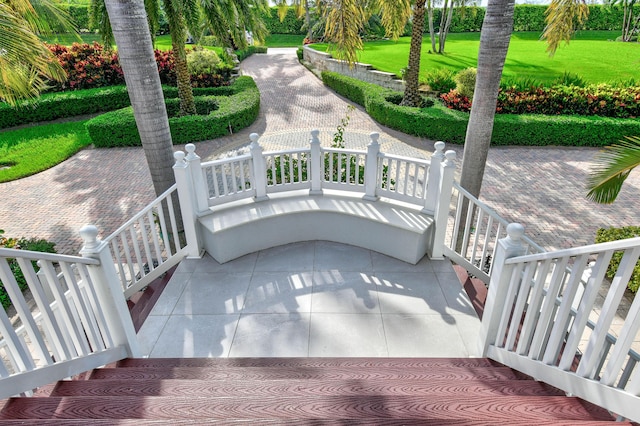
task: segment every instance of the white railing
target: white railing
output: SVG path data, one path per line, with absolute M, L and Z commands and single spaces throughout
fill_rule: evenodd
M 454 181 L 453 187 L 452 206 L 449 221 L 449 230 L 445 244 L 445 255 L 461 266 L 488 285 L 493 265 L 492 261 L 495 257 L 497 246 L 497 240 L 506 237 L 506 229 L 508 222 L 485 204 L 480 201 Z M 522 239 L 527 248 L 526 253 L 538 253 L 546 251 L 528 237 L 523 235 Z
M 0 399 L 22 393 L 28 394 L 35 388 L 129 356 L 139 356 L 139 350 L 132 322 L 106 243 L 96 240 L 97 229 L 93 227 L 84 227 L 81 233 L 85 241 L 84 257 L 78 257 L 10 249 L 0 249 L 0 279 L 17 313 L 10 319 L 4 309 L 0 310 Z M 15 278 L 14 271 L 19 269 L 33 298 L 33 305 L 28 304 Z M 41 270 L 36 273 L 36 263 Z
M 104 240 L 109 246 L 120 284 L 127 299 L 137 292 L 141 290 L 170 269 L 186 256 L 186 243 L 180 239 L 178 210 L 174 200 L 177 196 L 176 184 L 169 189 Z
M 264 152 L 259 143 L 259 135 L 254 133 L 250 135 L 249 153 L 202 163 L 192 143 L 185 146 L 186 153 L 176 151 L 174 168 L 185 226 L 186 241 L 197 241 L 189 246 L 193 257 L 201 246 L 197 219 L 210 213 L 210 208 L 244 199 L 253 199 L 258 202 L 268 199 L 269 195 L 288 191 L 309 190 L 309 195 L 320 195 L 325 190 L 336 190 L 359 194 L 366 200 L 375 201 L 382 197 L 419 206 L 423 212 L 434 216 L 435 222 L 433 237 L 432 257 L 442 258 L 445 231 L 453 180 L 455 151 L 444 152 L 444 143 L 437 142 L 431 160 L 404 157 L 380 152 L 379 133 L 371 133 L 367 150 L 320 147 L 319 130 L 312 130 L 309 147 L 278 151 Z
M 640 255 L 640 238 L 631 239 L 564 250 L 526 255 L 527 247 L 520 241 L 524 231 L 520 225 L 512 224 L 507 229 L 508 237 L 501 239 L 498 244 L 482 324 L 482 346 L 483 354 L 556 387 L 606 408 L 620 416 L 636 421 L 640 420 L 640 377 L 639 358 L 632 345 L 640 329 L 640 298 L 635 298 L 621 326 L 614 321 L 631 275 Z M 612 280 L 597 318 L 591 322 L 590 318 L 612 257 L 615 252 L 622 252 L 623 256 Z

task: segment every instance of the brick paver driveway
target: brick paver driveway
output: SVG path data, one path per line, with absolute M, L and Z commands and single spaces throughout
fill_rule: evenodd
M 81 245 L 78 230 L 88 222 L 97 225 L 103 236 L 109 235 L 136 212 L 153 199 L 152 185 L 141 147 L 140 148 L 86 149 L 56 167 L 31 177 L 0 185 L 0 229 L 5 229 L 6 235 L 45 238 L 56 242 L 58 252 L 76 255 Z M 561 248 L 591 243 L 598 227 L 640 224 L 640 170 L 636 170 L 629 178 L 617 202 L 611 206 L 600 206 L 584 199 L 584 183 L 591 160 L 597 150 L 585 148 L 515 148 L 493 148 L 489 155 L 481 199 L 509 220 L 522 222 L 533 239 L 548 249 Z M 270 136 L 266 139 L 270 145 L 286 138 L 286 132 L 319 129 L 332 132 L 346 113 L 347 102 L 322 85 L 313 74 L 298 64 L 294 49 L 269 49 L 269 54 L 252 56 L 242 63 L 243 72 L 254 77 L 261 91 L 261 110 L 259 119 L 251 126 L 231 136 L 199 143 L 197 151 L 202 157 L 209 158 L 247 144 L 251 131 Z M 357 133 L 380 132 L 390 149 L 399 153 L 428 155 L 434 142 L 405 135 L 378 125 L 360 108 L 353 112 L 348 131 Z M 448 146 L 456 151 L 461 159 L 462 146 Z M 309 138 L 303 138 L 299 144 L 306 144 Z

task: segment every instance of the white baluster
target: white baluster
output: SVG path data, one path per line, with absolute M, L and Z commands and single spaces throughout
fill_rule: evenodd
M 185 158 L 190 172 L 192 184 L 192 189 L 193 193 L 192 198 L 195 202 L 194 206 L 198 214 L 204 213 L 209 209 L 208 200 L 208 188 L 205 182 L 201 164 L 201 158 L 195 152 L 196 148 L 194 144 L 187 144 L 185 147 L 187 154 Z
M 185 159 L 185 152 L 178 151 L 173 154 L 176 161 L 173 168 L 177 186 L 177 190 L 184 229 L 184 233 L 187 244 L 188 258 L 201 258 L 202 244 L 197 228 L 197 217 L 194 196 L 192 189 L 192 183 L 191 174 L 189 170 L 189 164 Z
M 450 150 L 445 153 L 445 160 L 440 163 L 440 181 L 439 190 L 436 207 L 434 214 L 434 228 L 430 259 L 442 259 L 444 254 L 444 244 L 448 222 L 449 209 L 452 193 L 455 168 L 455 164 L 456 154 L 454 150 Z
M 104 315 L 109 332 L 115 345 L 126 345 L 128 357 L 141 357 L 141 352 L 134 327 L 109 248 L 108 244 L 97 239 L 98 229 L 93 225 L 86 225 L 80 230 L 80 234 L 84 241 L 84 245 L 80 253 L 83 257 L 96 259 L 100 261 L 100 265 L 87 265 L 87 269 Z
M 436 209 L 440 187 L 441 169 L 440 165 L 445 158 L 445 155 L 443 151 L 445 147 L 445 142 L 439 141 L 434 144 L 435 152 L 431 155 L 427 181 L 427 189 L 424 207 L 422 211 L 424 214 L 434 215 Z
M 267 181 L 266 162 L 263 154 L 263 150 L 258 141 L 260 136 L 256 133 L 251 133 L 250 138 L 251 142 L 250 147 L 252 158 L 254 177 L 254 182 L 252 182 L 256 191 L 255 198 L 254 196 L 255 201 L 264 201 L 268 199 L 266 192 L 267 188 Z
M 309 194 L 312 195 L 322 195 L 323 192 L 322 187 L 322 176 L 324 173 L 324 162 L 322 156 L 323 156 L 319 138 L 319 130 L 315 129 L 311 131 L 310 152 L 310 174 L 311 188 Z
M 505 261 L 510 258 L 526 254 L 526 246 L 522 243 L 521 239 L 524 234 L 524 227 L 520 224 L 516 223 L 512 223 L 507 226 L 507 237 L 497 241 L 498 245 L 493 263 L 493 268 L 483 315 L 480 333 L 480 356 L 486 356 L 488 348 L 496 342 L 496 334 L 505 310 L 511 311 L 511 305 L 505 306 L 508 291 L 511 285 L 512 272 L 514 267 L 513 265 L 505 265 Z
M 362 199 L 371 201 L 375 201 L 379 199 L 377 193 L 378 176 L 382 174 L 378 170 L 379 163 L 378 158 L 380 152 L 379 133 L 373 131 L 370 135 L 370 142 L 367 148 L 367 153 L 365 161 L 365 194 Z

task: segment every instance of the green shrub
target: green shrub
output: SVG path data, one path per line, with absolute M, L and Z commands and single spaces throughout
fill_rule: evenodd
M 446 93 L 455 88 L 456 86 L 456 82 L 454 79 L 455 73 L 451 70 L 443 68 L 434 70 L 428 73 L 425 78 L 425 82 L 429 87 L 431 91 L 439 93 Z
M 626 226 L 628 227 L 616 228 L 611 227 L 607 229 L 602 228 L 597 231 L 595 239 L 595 243 L 602 243 L 612 241 L 616 241 L 636 237 L 640 237 L 640 226 Z M 613 255 L 607 270 L 606 274 L 609 279 L 614 278 L 622 259 L 623 253 L 621 252 L 616 252 Z M 635 293 L 640 287 L 640 262 L 639 260 L 633 271 L 627 286 L 629 290 Z
M 298 17 L 294 8 L 290 6 L 287 10 L 285 18 L 281 21 L 278 15 L 278 7 L 270 7 L 267 14 L 262 17 L 265 25 L 270 34 L 293 34 L 302 35 L 306 34 L 306 31 L 302 29 L 304 22 L 304 16 Z
M 172 139 L 175 144 L 181 144 L 206 140 L 219 137 L 246 127 L 255 121 L 258 115 L 260 96 L 254 81 L 249 76 L 238 77 L 232 86 L 216 88 L 217 96 L 210 96 L 214 88 L 194 90 L 196 105 L 199 115 L 177 117 L 178 105 L 178 99 L 167 99 L 166 102 Z M 93 142 L 96 147 L 140 146 L 141 142 L 136 126 L 132 108 L 128 107 L 98 116 L 87 122 L 86 127 Z
M 202 74 L 212 74 L 217 73 L 217 69 L 221 61 L 216 52 L 211 50 L 197 49 L 191 52 L 187 57 L 187 65 L 189 73 L 197 75 Z
M 32 238 L 28 239 L 23 237 L 22 238 L 4 237 L 4 230 L 0 230 L 0 248 L 9 248 L 51 253 L 55 253 L 55 243 L 42 239 Z M 20 289 L 24 291 L 29 287 L 23 273 L 15 259 L 9 259 L 8 262 L 12 272 Z M 1 281 L 0 282 L 0 302 L 5 309 L 11 306 L 11 301 Z M 35 272 L 39 269 L 36 262 L 32 262 Z
M 299 47 L 296 51 L 297 56 L 299 61 L 302 61 L 304 58 L 304 51 L 302 47 Z
M 473 99 L 473 95 L 475 88 L 477 70 L 476 68 L 470 67 L 460 71 L 455 75 L 454 80 L 456 83 L 456 89 L 459 94 L 468 98 L 469 99 Z
M 235 53 L 238 59 L 238 61 L 242 62 L 245 59 L 253 54 L 266 53 L 268 48 L 265 46 L 250 46 L 245 49 L 236 50 Z
M 499 114 L 495 118 L 491 145 L 568 146 L 605 146 L 614 143 L 630 134 L 640 134 L 640 120 L 587 116 L 555 116 L 532 114 L 519 115 Z M 388 101 L 393 98 L 393 92 L 376 85 L 331 72 L 326 71 L 322 73 L 323 82 L 343 96 L 365 107 L 368 114 L 377 121 L 382 124 L 408 134 L 459 144 L 464 143 L 469 114 L 447 108 L 439 100 L 430 107 L 416 108 L 400 106 Z

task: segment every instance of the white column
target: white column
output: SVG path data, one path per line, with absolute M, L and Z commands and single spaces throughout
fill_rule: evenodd
M 434 215 L 434 227 L 430 259 L 442 259 L 444 255 L 444 243 L 448 221 L 449 209 L 452 195 L 455 167 L 456 152 L 452 150 L 445 152 L 445 159 L 440 164 L 440 178 L 438 195 Z
M 319 130 L 315 129 L 311 131 L 310 152 L 310 174 L 311 188 L 309 194 L 312 195 L 322 195 L 323 192 L 322 187 L 322 176 L 324 172 L 324 163 L 319 137 Z
M 251 133 L 250 138 L 251 142 L 250 147 L 250 151 L 252 156 L 252 160 L 254 177 L 254 182 L 256 193 L 254 198 L 256 202 L 268 200 L 267 192 L 267 185 L 266 162 L 263 155 L 263 150 L 258 141 L 260 136 L 256 133 Z
M 512 306 L 505 306 L 506 299 L 511 282 L 511 278 L 513 269 L 513 265 L 505 265 L 505 261 L 510 258 L 526 254 L 526 246 L 522 243 L 521 239 L 524 234 L 524 227 L 520 224 L 516 223 L 512 223 L 507 226 L 507 237 L 499 240 L 495 256 L 493 260 L 492 272 L 489 285 L 487 298 L 485 303 L 480 333 L 480 356 L 486 356 L 488 348 L 496 342 L 496 334 L 503 314 L 509 315 Z M 505 309 L 510 311 L 505 314 Z
M 445 143 L 441 141 L 437 141 L 434 145 L 435 150 L 430 159 L 430 164 L 428 173 L 427 188 L 424 207 L 422 212 L 429 215 L 434 215 L 436 209 L 440 188 L 441 168 L 440 166 L 445 157 L 444 153 Z
M 83 257 L 99 260 L 100 265 L 87 265 L 87 268 L 102 310 L 103 310 L 107 327 L 115 345 L 126 345 L 128 357 L 141 357 L 141 353 L 134 326 L 117 272 L 107 244 L 97 239 L 98 229 L 93 225 L 86 225 L 80 230 L 80 234 L 84 241 L 84 245 L 80 252 Z
M 184 233 L 187 245 L 187 257 L 192 258 L 200 258 L 202 245 L 201 240 L 198 234 L 197 225 L 196 202 L 195 204 L 191 174 L 189 168 L 189 164 L 185 159 L 185 152 L 178 151 L 173 154 L 176 161 L 173 167 L 174 174 L 176 180 L 178 196 L 184 228 Z
M 191 188 L 196 214 L 201 214 L 206 213 L 209 207 L 208 202 L 208 187 L 205 182 L 201 165 L 201 158 L 195 152 L 196 148 L 194 144 L 187 144 L 185 147 L 187 154 L 185 158 L 190 172 L 192 185 Z
M 373 131 L 370 135 L 370 142 L 367 148 L 367 153 L 365 163 L 365 194 L 362 199 L 371 201 L 375 201 L 379 198 L 377 194 L 377 180 L 379 175 L 378 166 L 379 166 L 378 157 L 380 152 L 379 133 Z

